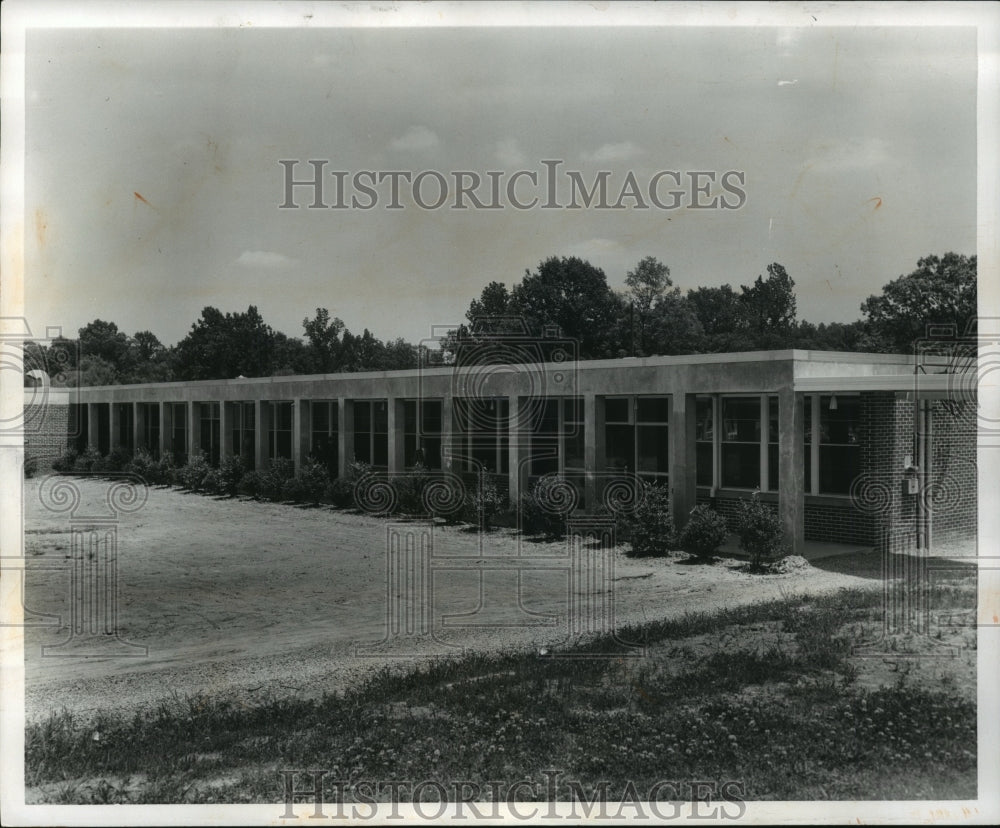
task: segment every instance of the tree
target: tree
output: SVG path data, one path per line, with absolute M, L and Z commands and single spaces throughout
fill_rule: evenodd
M 654 257 L 648 256 L 642 259 L 635 268 L 627 273 L 625 281 L 628 288 L 627 297 L 631 304 L 631 314 L 635 329 L 631 332 L 638 355 L 648 355 L 650 330 L 654 306 L 662 300 L 668 288 L 672 286 L 669 268 Z
M 751 348 L 750 339 L 748 335 L 745 308 L 738 295 L 728 283 L 718 287 L 701 287 L 687 291 L 687 299 L 701 326 L 704 337 L 703 349 L 711 353 L 732 352 Z
M 959 335 L 964 333 L 977 314 L 977 257 L 948 252 L 941 257 L 934 255 L 919 259 L 916 270 L 885 285 L 881 295 L 872 295 L 862 303 L 867 347 L 876 351 L 911 353 L 917 340 L 926 335 L 927 325 L 954 325 Z
M 679 289 L 675 289 L 661 296 L 650 312 L 646 335 L 647 343 L 643 355 L 664 355 L 702 353 L 705 346 L 705 335 L 699 319 L 692 305 Z
M 311 371 L 318 373 L 330 373 L 338 370 L 341 359 L 341 335 L 346 329 L 343 321 L 337 317 L 331 318 L 327 308 L 317 308 L 314 319 L 304 318 L 302 322 L 308 342 L 309 355 L 311 362 Z
M 745 318 L 756 347 L 760 348 L 791 347 L 791 333 L 796 321 L 796 301 L 794 293 L 794 282 L 783 266 L 776 262 L 767 266 L 768 276 L 766 280 L 760 274 L 752 286 L 741 286 L 740 300 L 745 312 Z
M 130 348 L 127 335 L 119 330 L 115 323 L 97 319 L 79 329 L 79 344 L 81 356 L 89 355 L 98 357 L 121 371 L 128 367 L 130 359 Z
M 187 380 L 233 378 L 240 375 L 250 377 L 271 375 L 275 345 L 275 332 L 265 323 L 256 307 L 251 305 L 245 313 L 223 313 L 210 305 L 202 310 L 202 315 L 185 338 L 178 343 L 174 353 L 174 368 L 177 378 Z

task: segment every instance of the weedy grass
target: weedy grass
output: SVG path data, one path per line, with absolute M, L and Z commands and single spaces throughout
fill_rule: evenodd
M 801 596 L 634 626 L 557 654 L 517 652 L 469 655 L 402 672 L 386 669 L 356 689 L 317 700 L 273 698 L 252 706 L 204 697 L 176 699 L 129 718 L 104 713 L 83 720 L 63 711 L 26 727 L 26 785 L 40 801 L 63 803 L 146 802 L 283 802 L 283 769 L 326 769 L 331 780 L 436 780 L 449 789 L 453 781 L 529 780 L 545 791 L 550 768 L 591 787 L 607 781 L 609 797 L 620 795 L 629 781 L 642 791 L 661 780 L 737 780 L 748 799 L 973 799 L 976 794 L 976 713 L 974 687 L 923 687 L 903 672 L 894 684 L 873 690 L 857 686 L 852 646 L 881 627 L 882 596 L 878 590 L 846 590 L 822 597 Z M 975 583 L 967 576 L 929 596 L 929 606 L 963 611 L 975 606 Z M 643 644 L 646 657 L 637 657 L 622 641 Z

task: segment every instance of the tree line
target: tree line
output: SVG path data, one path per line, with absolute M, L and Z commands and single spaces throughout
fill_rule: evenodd
M 919 259 L 915 271 L 891 281 L 861 304 L 862 318 L 850 323 L 815 324 L 798 319 L 793 280 L 781 263 L 773 263 L 749 285 L 692 288 L 685 292 L 673 284 L 668 265 L 648 256 L 627 273 L 623 292 L 612 289 L 603 270 L 578 257 L 549 257 L 511 287 L 493 280 L 469 303 L 465 322 L 443 339 L 440 352 L 427 351 L 400 338 L 382 341 L 367 329 L 356 335 L 324 307 L 302 320 L 303 336 L 293 337 L 271 328 L 253 304 L 244 312 L 223 312 L 209 305 L 180 342 L 168 348 L 150 330 L 128 335 L 114 323 L 97 319 L 79 329 L 77 339 L 58 337 L 46 346 L 28 342 L 25 366 L 60 366 L 54 384 L 96 385 L 408 369 L 431 357 L 444 363 L 462 362 L 463 354 L 495 350 L 498 360 L 511 361 L 553 356 L 551 350 L 572 342 L 570 355 L 585 359 L 796 348 L 839 351 L 909 353 L 930 324 L 952 324 L 961 334 L 976 318 L 976 257 L 951 253 Z

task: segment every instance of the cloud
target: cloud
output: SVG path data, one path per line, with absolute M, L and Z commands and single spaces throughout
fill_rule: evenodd
M 596 163 L 607 163 L 623 161 L 633 158 L 641 152 L 640 148 L 630 140 L 616 143 L 606 143 L 593 152 L 587 152 L 583 153 L 584 160 Z
M 242 252 L 236 261 L 237 265 L 250 268 L 267 269 L 278 269 L 290 267 L 297 264 L 297 260 L 276 252 L 268 251 L 261 251 L 247 250 Z
M 412 126 L 401 136 L 394 139 L 389 143 L 393 150 L 421 151 L 431 149 L 439 145 L 440 141 L 437 135 L 431 130 L 424 126 Z
M 606 238 L 593 238 L 573 244 L 569 247 L 569 254 L 585 259 L 619 255 L 624 251 L 624 247 L 619 241 Z
M 500 163 L 507 167 L 523 167 L 527 159 L 525 154 L 520 148 L 516 139 L 510 138 L 497 141 L 495 156 Z

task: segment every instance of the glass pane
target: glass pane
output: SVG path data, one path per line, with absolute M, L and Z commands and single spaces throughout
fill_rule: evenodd
M 703 441 L 709 441 L 713 440 L 713 430 L 712 411 L 713 407 L 711 398 L 698 398 L 696 401 L 696 440 Z
M 325 434 L 329 428 L 329 405 L 325 402 L 313 402 L 311 405 L 311 430 L 315 433 L 321 433 Z
M 820 494 L 849 494 L 852 481 L 860 472 L 860 446 L 820 446 L 819 478 Z
M 696 445 L 697 463 L 696 483 L 700 486 L 711 486 L 713 483 L 713 471 L 712 467 L 713 457 L 713 447 L 711 443 L 703 442 Z
M 566 468 L 584 468 L 585 464 L 584 459 L 584 452 L 585 442 L 583 430 L 583 426 L 579 425 L 574 433 L 566 436 L 564 443 L 565 461 Z
M 760 463 L 759 446 L 752 444 L 725 444 L 721 445 L 722 481 L 723 487 L 748 488 L 758 488 L 760 483 Z
M 606 430 L 606 467 L 611 470 L 634 469 L 634 427 L 626 425 L 607 425 Z
M 804 399 L 804 441 L 807 447 L 811 444 L 812 438 L 812 396 L 806 395 Z M 807 457 L 808 455 L 808 447 L 807 449 Z
M 371 456 L 370 441 L 369 435 L 366 433 L 355 432 L 354 439 L 354 449 L 355 461 L 368 463 L 372 462 Z
M 580 398 L 564 399 L 564 421 L 567 423 L 583 423 L 584 417 L 583 400 Z
M 416 464 L 418 460 L 422 462 L 422 457 L 418 457 L 417 452 L 417 439 L 415 434 L 408 433 L 404 435 L 404 462 L 406 466 L 412 466 Z
M 664 423 L 669 423 L 670 403 L 670 399 L 665 397 L 653 398 L 647 398 L 639 397 L 637 403 L 637 422 Z
M 821 444 L 855 445 L 859 442 L 860 434 L 860 398 L 837 397 L 837 407 L 834 411 L 830 409 L 831 397 L 821 397 Z
M 371 428 L 371 408 L 369 402 L 354 402 L 354 428 L 355 432 L 370 432 Z
M 373 465 L 378 466 L 388 466 L 388 443 L 387 434 L 376 434 L 373 438 Z
M 605 419 L 606 423 L 629 423 L 629 408 L 630 400 L 621 398 L 605 399 Z
M 768 438 L 770 443 L 778 443 L 779 437 L 779 421 L 778 398 L 773 396 L 768 399 L 769 415 L 769 423 Z
M 440 434 L 442 423 L 442 405 L 441 401 L 425 401 L 423 404 L 422 419 L 422 434 Z
M 638 451 L 637 468 L 638 472 L 667 472 L 669 468 L 668 428 L 663 426 L 637 426 Z
M 415 434 L 418 428 L 417 419 L 417 404 L 415 400 L 406 400 L 403 402 L 404 416 L 404 422 L 403 424 L 404 432 L 408 434 Z
M 777 491 L 779 486 L 779 455 L 778 446 L 775 442 L 768 446 L 768 487 L 770 491 Z M 806 481 L 806 490 L 808 490 L 808 481 Z
M 388 433 L 388 410 L 386 401 L 381 401 L 373 404 L 373 412 L 374 432 L 380 434 Z
M 433 437 L 424 437 L 422 444 L 424 458 L 423 463 L 430 469 L 441 469 L 441 439 Z
M 760 424 L 760 401 L 756 398 L 737 399 L 730 398 L 722 400 L 723 416 L 723 428 L 722 439 L 726 442 L 755 442 L 759 443 L 761 435 Z

